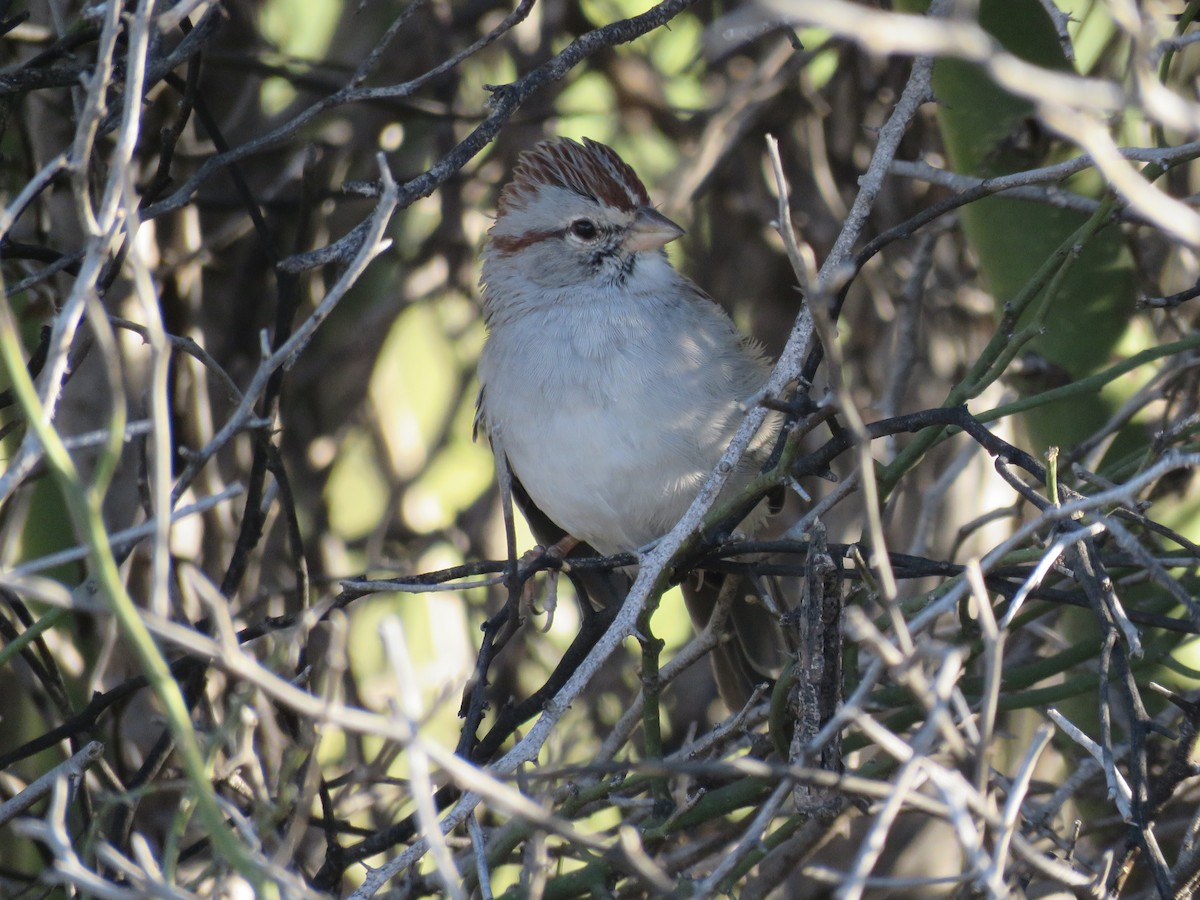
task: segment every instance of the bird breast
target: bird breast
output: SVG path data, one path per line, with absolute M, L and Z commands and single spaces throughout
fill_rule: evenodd
M 507 319 L 493 327 L 478 370 L 484 385 L 484 421 L 534 502 L 563 529 L 605 554 L 639 549 L 669 530 L 686 510 L 727 445 L 744 413 L 742 404 L 766 379 L 763 362 L 741 342 L 726 316 L 707 299 L 675 296 L 674 302 L 615 291 L 601 303 L 538 303 L 537 313 Z

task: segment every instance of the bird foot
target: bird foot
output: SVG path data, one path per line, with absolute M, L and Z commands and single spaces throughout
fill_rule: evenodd
M 526 582 L 521 603 L 524 610 L 534 615 L 545 614 L 546 620 L 540 631 L 547 632 L 552 626 L 557 605 L 557 584 L 558 568 L 551 568 L 547 573 L 544 595 L 540 607 L 534 595 L 534 583 L 532 579 Z M 523 568 L 547 558 L 561 563 L 580 541 L 568 535 L 548 547 L 538 545 L 526 552 L 520 560 L 520 566 Z

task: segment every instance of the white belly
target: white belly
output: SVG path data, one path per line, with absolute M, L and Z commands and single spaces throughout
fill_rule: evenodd
M 503 433 L 502 442 L 513 469 L 540 509 L 572 535 L 587 541 L 603 553 L 637 550 L 666 532 L 684 512 L 721 452 L 699 453 L 680 445 L 677 432 L 663 431 L 662 419 L 625 403 L 606 407 L 569 404 L 548 412 L 527 428 Z
M 520 321 L 492 331 L 480 363 L 485 425 L 508 457 L 513 471 L 537 506 L 566 531 L 606 554 L 639 549 L 668 531 L 684 513 L 726 447 L 743 416 L 742 401 L 761 384 L 766 372 L 757 357 L 728 354 L 728 323 L 721 317 L 700 323 L 720 330 L 697 335 L 695 317 L 689 317 L 690 333 L 662 320 L 663 310 L 651 329 L 644 309 L 634 308 L 580 316 L 578 307 L 560 321 L 544 316 L 535 329 Z M 753 463 L 735 481 L 744 482 Z

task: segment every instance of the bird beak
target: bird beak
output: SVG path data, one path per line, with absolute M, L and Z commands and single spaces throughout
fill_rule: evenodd
M 624 249 L 633 252 L 655 250 L 676 239 L 685 233 L 684 229 L 659 212 L 649 207 L 641 207 L 623 243 Z

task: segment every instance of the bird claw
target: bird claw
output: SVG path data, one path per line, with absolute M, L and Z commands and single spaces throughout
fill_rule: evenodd
M 570 552 L 578 545 L 579 541 L 568 535 L 551 545 L 547 546 L 539 544 L 524 553 L 518 563 L 521 568 L 528 567 L 544 559 L 553 560 L 563 565 L 554 568 L 567 569 L 564 561 Z
M 545 559 L 553 560 L 560 565 L 549 568 L 541 607 L 538 606 L 534 596 L 534 583 L 532 579 L 526 582 L 522 595 L 522 608 L 534 616 L 546 614 L 546 621 L 540 629 L 543 633 L 548 632 L 552 626 L 557 605 L 557 580 L 559 571 L 570 568 L 564 561 L 567 556 L 580 542 L 568 534 L 550 546 L 537 545 L 522 555 L 518 565 L 523 569 Z
M 558 572 L 551 569 L 547 574 L 544 592 L 540 608 L 534 595 L 534 581 L 527 582 L 522 597 L 522 604 L 532 616 L 546 615 L 546 620 L 538 629 L 543 633 L 548 633 L 552 627 L 557 606 L 557 588 Z

